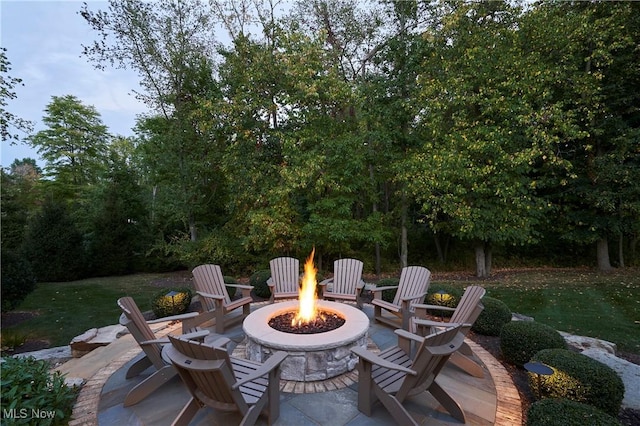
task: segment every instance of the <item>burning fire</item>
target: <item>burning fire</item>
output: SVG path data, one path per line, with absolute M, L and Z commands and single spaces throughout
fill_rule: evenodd
M 315 247 L 304 265 L 304 274 L 301 288 L 299 291 L 299 306 L 298 311 L 292 322 L 292 326 L 306 324 L 316 320 L 317 313 L 316 304 L 316 287 L 317 283 L 316 276 L 317 270 L 314 266 L 313 259 L 315 251 Z

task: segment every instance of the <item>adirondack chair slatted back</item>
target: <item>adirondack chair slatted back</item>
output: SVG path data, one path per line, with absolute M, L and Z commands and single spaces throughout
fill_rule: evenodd
M 224 277 L 219 265 L 207 264 L 196 266 L 192 272 L 194 279 L 194 284 L 196 291 L 218 295 L 225 297 L 225 304 L 231 303 L 231 301 L 224 282 Z M 206 298 L 201 297 L 200 299 L 206 311 L 211 311 L 215 309 L 214 302 Z
M 482 310 L 478 311 L 476 317 L 472 318 L 473 314 L 477 309 L 480 302 L 486 291 L 483 287 L 477 286 L 468 286 L 464 293 L 451 317 L 450 322 L 455 323 L 473 323 Z
M 410 303 L 422 303 L 424 296 L 429 286 L 431 272 L 426 268 L 419 266 L 409 266 L 402 269 L 398 289 L 395 296 L 393 304 L 396 305 L 401 305 L 404 298 L 416 295 L 420 295 L 412 300 Z
M 130 297 L 122 297 L 117 302 L 122 311 L 120 323 L 126 327 L 137 342 L 142 342 L 156 339 L 155 335 L 149 326 L 134 300 Z M 141 345 L 144 352 L 151 362 L 157 369 L 162 368 L 165 364 L 162 359 L 161 352 L 162 348 L 160 344 Z
M 299 289 L 299 277 L 300 273 L 299 268 L 299 260 L 291 257 L 280 257 L 272 259 L 269 263 L 272 279 L 275 285 L 275 293 L 296 293 Z
M 346 258 L 342 259 L 339 259 L 334 262 L 334 272 L 332 293 L 336 294 L 355 295 L 357 290 L 356 289 L 362 278 L 363 261 L 355 259 Z
M 412 363 L 411 368 L 418 373 L 416 376 L 407 375 L 396 396 L 401 401 L 415 389 L 424 389 L 428 388 L 438 375 L 452 353 L 458 350 L 464 342 L 464 335 L 460 333 L 461 325 L 458 325 L 428 336 L 424 340 L 418 347 Z
M 232 386 L 236 381 L 228 354 L 223 348 L 218 348 L 174 336 L 169 336 L 169 340 L 178 353 L 172 352 L 170 356 L 176 369 L 193 396 L 208 403 L 206 405 L 225 410 L 232 410 L 236 408 L 243 413 L 249 408 L 247 404 L 239 390 L 233 390 Z

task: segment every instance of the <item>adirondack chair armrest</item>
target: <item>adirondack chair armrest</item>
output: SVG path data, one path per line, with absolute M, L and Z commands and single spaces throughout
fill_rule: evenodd
M 255 380 L 270 373 L 274 369 L 280 365 L 288 355 L 285 351 L 279 351 L 275 353 L 271 357 L 256 370 L 249 375 L 238 381 L 232 385 L 232 389 L 236 390 L 241 386 L 248 382 Z M 277 382 L 275 385 L 278 386 Z
M 409 301 L 417 298 L 426 296 L 427 292 L 421 292 L 423 293 L 412 295 L 406 296 L 402 298 L 401 299 L 403 303 L 405 303 Z
M 249 285 L 235 284 L 225 284 L 225 286 L 239 288 L 237 289 L 248 290 L 252 290 L 253 288 L 254 287 Z
M 400 339 L 405 339 L 414 341 L 420 343 L 424 340 L 424 337 L 418 335 L 410 332 L 403 329 L 397 329 L 393 331 L 398 337 Z
M 214 299 L 214 302 L 224 302 L 225 298 L 225 296 L 221 295 L 216 295 L 209 293 L 198 291 L 197 292 L 197 293 L 199 296 L 211 299 Z
M 234 287 L 241 290 L 242 292 L 243 297 L 250 297 L 250 293 L 252 289 L 253 291 L 253 286 L 248 285 L 234 284 L 225 284 L 225 285 L 230 287 Z
M 162 344 L 162 345 L 170 343 L 169 339 L 167 337 L 163 337 L 161 338 L 148 340 L 139 342 L 139 346 L 148 345 Z
M 382 297 L 382 291 L 387 290 L 395 289 L 399 288 L 396 286 L 383 286 L 381 287 L 375 287 L 371 289 L 372 294 L 373 292 L 374 299 L 381 299 Z
M 328 278 L 317 284 L 321 286 L 326 286 L 328 284 L 333 282 L 333 278 Z
M 272 277 L 269 277 L 266 282 L 269 287 L 275 287 L 275 282 L 274 282 Z
M 183 334 L 179 337 L 184 338 L 191 340 L 196 340 L 203 341 L 203 339 L 211 333 L 207 330 L 201 330 L 193 332 Z
M 417 375 L 417 372 L 413 370 L 386 360 L 375 354 L 361 347 L 357 346 L 352 348 L 351 347 L 351 351 L 360 357 L 360 359 L 373 364 L 392 370 L 404 372 L 411 375 Z
M 356 286 L 357 289 L 363 289 L 366 284 L 363 280 L 360 280 Z
M 451 311 L 451 312 L 455 311 L 455 308 L 439 305 L 419 304 L 412 304 L 413 307 L 421 309 L 430 309 L 434 310 Z
M 151 320 L 149 320 L 145 321 L 149 324 L 153 324 L 170 321 L 179 321 L 196 317 L 199 315 L 197 312 L 190 312 L 188 313 L 163 317 Z
M 225 348 L 227 344 L 229 344 L 231 340 L 229 338 L 225 337 L 220 337 L 212 342 L 210 345 L 214 347 L 223 348 Z

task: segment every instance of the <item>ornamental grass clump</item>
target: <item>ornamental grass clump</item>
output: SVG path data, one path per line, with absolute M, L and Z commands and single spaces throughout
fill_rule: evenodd
M 482 303 L 484 308 L 472 327 L 472 331 L 473 331 L 479 334 L 490 336 L 499 336 L 503 326 L 512 321 L 512 313 L 509 307 L 500 300 L 486 296 L 482 297 Z
M 567 399 L 543 399 L 533 403 L 527 411 L 527 417 L 526 426 L 586 426 L 590 425 L 599 426 L 620 426 L 619 420 L 592 406 Z
M 541 350 L 559 348 L 564 349 L 566 345 L 564 338 L 553 328 L 544 324 L 533 321 L 513 321 L 503 326 L 500 336 L 500 344 L 503 356 L 509 362 L 521 367 L 526 363 L 530 361 L 534 354 Z
M 617 416 L 620 410 L 625 390 L 623 381 L 612 368 L 598 361 L 579 353 L 564 349 L 549 349 L 539 351 L 532 357 L 532 361 L 544 363 L 554 370 L 554 375 L 541 378 L 540 394 L 542 397 L 563 398 L 591 405 L 612 416 Z
M 77 388 L 67 386 L 61 373 L 57 371 L 53 373 L 49 371 L 50 365 L 45 360 L 37 360 L 32 357 L 8 357 L 2 359 L 2 378 L 0 387 L 2 411 L 2 425 L 30 424 L 39 425 L 65 425 L 69 422 L 77 392 Z

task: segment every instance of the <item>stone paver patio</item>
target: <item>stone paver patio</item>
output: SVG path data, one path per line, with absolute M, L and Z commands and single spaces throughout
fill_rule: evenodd
M 126 335 L 107 346 L 96 350 L 81 358 L 72 360 L 58 368 L 69 377 L 80 377 L 86 380 L 75 406 L 71 425 L 170 425 L 188 398 L 188 393 L 178 376 L 133 407 L 123 407 L 124 396 L 142 377 L 126 380 L 124 376 L 126 366 L 142 353 L 130 335 Z M 390 425 L 396 423 L 380 403 L 375 406 L 371 418 L 357 411 L 357 374 L 355 370 L 327 380 L 309 382 L 281 381 L 281 414 L 275 425 Z M 462 404 L 469 425 L 522 425 L 520 397 L 504 367 L 481 347 L 473 342 L 468 341 L 477 357 L 483 362 L 485 377 L 481 379 L 470 376 L 453 366 L 446 366 L 437 380 Z M 425 393 L 410 399 L 405 405 L 419 423 L 433 425 L 451 425 L 460 423 L 443 410 L 433 397 Z M 368 343 L 370 349 L 383 349 L 397 342 L 392 329 L 371 320 Z M 238 424 L 240 419 L 237 414 L 219 413 L 207 408 L 200 410 L 191 425 L 221 425 Z M 234 355 L 242 356 L 246 343 L 241 324 L 226 331 L 224 336 L 231 339 Z M 373 307 L 365 304 L 363 310 L 369 318 L 373 318 Z M 179 326 L 174 325 L 165 328 L 164 333 L 175 331 Z M 253 303 L 252 310 L 259 309 L 265 303 Z M 266 424 L 266 418 L 261 417 L 258 424 Z

